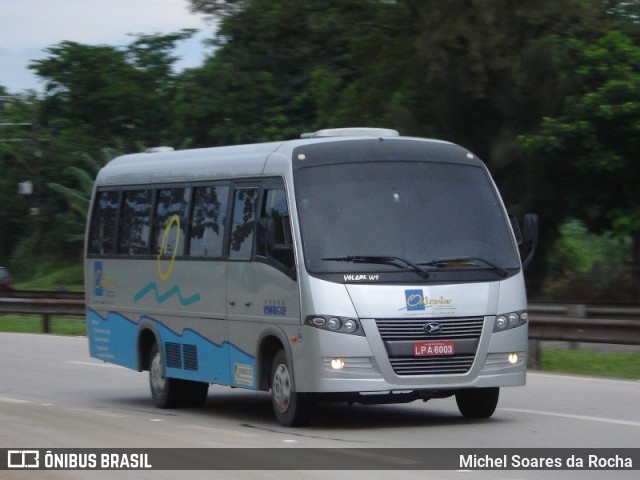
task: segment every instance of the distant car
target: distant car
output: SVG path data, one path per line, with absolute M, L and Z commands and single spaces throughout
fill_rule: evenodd
M 4 267 L 0 267 L 0 291 L 3 291 L 12 290 L 13 288 L 11 277 L 8 269 Z

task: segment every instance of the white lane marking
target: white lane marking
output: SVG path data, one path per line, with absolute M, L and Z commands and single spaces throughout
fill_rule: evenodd
M 546 416 L 588 421 L 629 426 L 640 427 L 640 422 L 614 419 L 598 417 L 570 414 L 525 409 L 511 408 L 501 408 L 498 410 L 512 412 Z
M 236 437 L 245 438 L 250 438 L 259 437 L 262 435 L 258 434 L 251 433 L 215 428 L 196 425 L 186 425 L 179 428 L 184 428 L 196 430 L 209 433 L 215 433 L 227 435 Z
M 558 379 L 567 378 L 589 382 L 602 382 L 621 383 L 625 384 L 636 383 L 640 382 L 640 380 L 619 378 L 596 377 L 584 375 L 585 376 L 565 374 L 559 372 L 557 373 L 550 373 L 534 372 L 528 371 L 527 376 L 535 377 L 548 378 L 553 378 Z
M 79 408 L 72 408 L 68 410 L 76 412 L 88 413 L 89 414 L 111 418 L 126 418 L 132 416 L 127 414 L 120 414 L 112 412 L 100 410 L 93 409 Z
M 9 397 L 6 397 L 0 396 L 0 402 L 18 404 L 27 404 L 31 403 L 31 402 L 27 400 L 23 400 Z
M 71 364 L 89 366 L 99 367 L 116 368 L 125 368 L 118 365 L 111 364 L 107 363 L 87 362 L 83 361 L 66 361 L 63 363 Z

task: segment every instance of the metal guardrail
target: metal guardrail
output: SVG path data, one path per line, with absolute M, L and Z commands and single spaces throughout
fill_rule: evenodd
M 634 305 L 571 304 L 554 304 L 530 302 L 528 310 L 530 320 L 529 329 L 529 367 L 536 369 L 540 369 L 542 365 L 541 354 L 541 341 L 566 341 L 573 345 L 580 343 L 591 343 L 640 346 L 640 306 Z
M 540 340 L 614 344 L 621 345 L 640 345 L 640 306 L 630 305 L 571 304 L 552 304 L 531 302 L 528 309 L 530 322 L 529 329 L 529 339 L 534 340 Z
M 63 290 L 49 291 L 37 291 L 15 290 L 9 290 L 1 292 L 0 297 L 12 298 L 35 299 L 67 299 L 84 300 L 85 296 L 84 292 L 75 292 Z
M 64 299 L 56 298 L 18 298 L 8 297 L 0 298 L 0 315 L 12 314 L 25 315 L 41 315 L 43 322 L 43 333 L 50 333 L 51 329 L 51 316 L 85 316 L 86 313 L 84 295 L 79 298 Z

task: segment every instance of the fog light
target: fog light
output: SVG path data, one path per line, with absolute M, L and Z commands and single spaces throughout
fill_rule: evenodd
M 336 370 L 340 370 L 344 368 L 345 364 L 344 360 L 341 358 L 335 358 L 331 360 L 331 367 Z
M 519 359 L 519 355 L 516 353 L 512 353 L 508 355 L 508 360 L 510 364 L 514 364 L 518 363 Z

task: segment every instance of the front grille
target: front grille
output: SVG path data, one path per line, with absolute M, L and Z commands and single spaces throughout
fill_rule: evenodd
M 475 355 L 456 355 L 448 357 L 393 357 L 389 359 L 394 371 L 398 375 L 433 375 L 462 374 L 467 373 L 471 367 L 474 361 Z
M 430 319 L 393 319 L 375 320 L 381 336 L 384 341 L 403 340 L 417 340 L 474 339 L 479 338 L 482 332 L 484 321 L 483 317 L 467 317 L 463 318 Z M 428 335 L 423 328 L 430 323 L 439 323 L 442 327 L 441 333 Z
M 398 375 L 440 375 L 463 374 L 467 373 L 473 364 L 484 323 L 484 317 L 466 317 L 462 318 L 383 319 L 376 320 L 377 327 L 386 347 L 393 370 Z M 456 348 L 457 354 L 450 356 L 423 357 L 396 353 L 410 350 L 409 346 L 415 341 L 450 340 L 458 341 Z M 425 325 L 438 323 L 442 330 L 436 334 L 426 332 Z M 472 345 L 471 352 L 468 345 Z

